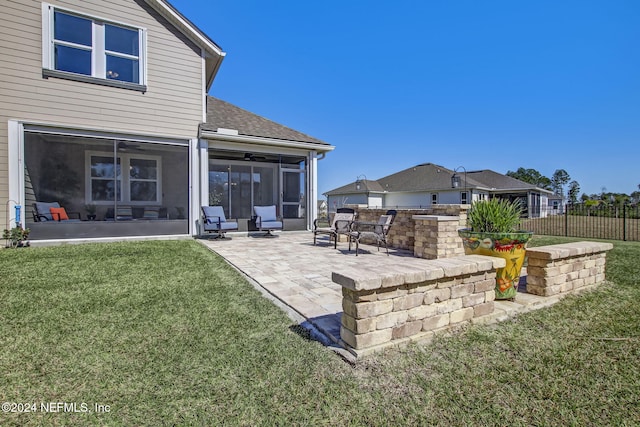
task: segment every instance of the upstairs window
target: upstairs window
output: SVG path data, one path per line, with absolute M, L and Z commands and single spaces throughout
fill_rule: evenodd
M 61 75 L 51 74 L 58 77 L 70 77 L 67 73 L 79 76 L 128 84 L 145 85 L 145 30 L 123 24 L 115 23 L 56 8 L 45 4 L 43 10 L 44 39 L 43 44 L 43 69 L 60 72 Z

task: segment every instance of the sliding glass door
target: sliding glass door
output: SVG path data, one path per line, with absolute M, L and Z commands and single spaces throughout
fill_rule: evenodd
M 227 217 L 239 220 L 240 230 L 252 230 L 253 206 L 275 205 L 277 214 L 284 218 L 286 230 L 306 229 L 307 201 L 308 194 L 307 185 L 307 174 L 305 156 L 285 156 L 274 154 L 251 153 L 228 151 L 217 151 L 211 150 L 209 162 L 209 204 L 222 206 Z

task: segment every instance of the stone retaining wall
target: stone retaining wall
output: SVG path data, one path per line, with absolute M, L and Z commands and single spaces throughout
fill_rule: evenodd
M 343 308 L 340 338 L 355 355 L 363 355 L 382 347 L 424 338 L 436 331 L 463 324 L 477 317 L 491 314 L 494 310 L 496 268 L 505 267 L 505 261 L 500 258 L 472 255 L 438 260 L 427 260 L 421 269 L 402 269 L 398 271 L 363 269 L 347 267 L 339 272 L 332 272 L 332 280 L 343 287 Z
M 561 294 L 605 281 L 606 252 L 612 249 L 613 245 L 609 243 L 591 242 L 576 242 L 571 243 L 530 248 L 527 251 L 528 262 L 527 271 L 527 292 L 535 295 L 550 296 Z

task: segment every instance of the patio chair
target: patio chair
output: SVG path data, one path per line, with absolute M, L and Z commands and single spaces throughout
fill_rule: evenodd
M 337 242 L 340 234 L 347 235 L 349 234 L 351 224 L 355 217 L 355 213 L 340 213 L 335 213 L 332 219 L 330 227 L 318 227 L 318 219 L 314 220 L 314 227 L 313 231 L 314 235 L 314 245 L 316 245 L 317 234 L 325 234 L 329 235 L 329 241 L 334 240 L 334 249 L 337 249 Z
M 352 228 L 349 234 L 349 250 L 351 250 L 351 243 L 355 241 L 356 249 L 356 257 L 358 254 L 359 246 L 361 238 L 368 238 L 376 240 L 378 251 L 380 250 L 380 244 L 384 242 L 385 249 L 388 256 L 389 254 L 387 240 L 387 236 L 393 220 L 393 215 L 381 215 L 377 223 L 363 223 L 353 222 Z
M 392 217 L 390 225 L 392 225 L 394 222 L 397 215 L 397 210 L 393 209 L 391 209 L 386 211 L 385 215 L 391 215 Z
M 225 238 L 225 233 L 229 231 L 238 231 L 238 221 L 230 221 L 226 219 L 223 207 L 221 206 L 203 206 L 201 207 L 203 214 L 203 228 L 205 232 L 213 233 L 217 234 L 216 238 Z
M 49 221 L 54 222 L 80 222 L 81 217 L 79 212 L 67 212 L 65 208 L 60 206 L 59 202 L 34 202 L 32 211 L 34 222 L 45 222 Z
M 270 205 L 268 206 L 254 206 L 254 212 L 256 216 L 256 226 L 259 231 L 266 231 L 265 236 L 273 236 L 272 231 L 277 230 L 283 230 L 283 223 L 282 218 L 279 218 L 276 213 L 276 205 Z

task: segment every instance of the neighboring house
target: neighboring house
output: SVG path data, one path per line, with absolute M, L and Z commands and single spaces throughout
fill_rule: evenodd
M 317 215 L 318 218 L 326 218 L 328 214 L 328 206 L 326 200 L 322 199 L 323 200 L 318 200 L 317 203 L 318 208 Z
M 555 193 L 548 196 L 548 215 L 560 215 L 564 214 L 564 210 L 565 200 L 563 196 Z
M 526 208 L 526 215 L 530 217 L 538 217 L 545 214 L 548 197 L 552 192 L 490 170 L 468 171 L 455 171 L 430 163 L 415 166 L 377 180 L 359 180 L 324 193 L 327 197 L 329 209 L 333 211 L 341 206 L 357 204 L 371 207 L 396 208 L 426 208 L 436 204 L 469 204 L 474 201 L 497 197 L 513 200 L 520 199 Z
M 0 28 L 0 158 L 0 202 L 7 208 L 0 211 L 0 221 L 7 226 L 14 226 L 13 205 L 24 206 L 20 220 L 32 229 L 31 240 L 127 236 L 190 235 L 199 234 L 200 206 L 214 201 L 223 205 L 230 217 L 250 219 L 253 204 L 275 204 L 285 218 L 285 229 L 309 228 L 315 214 L 317 194 L 316 161 L 334 147 L 206 95 L 226 53 L 212 40 L 164 0 L 53 0 L 46 2 L 27 0 L 3 5 L 3 22 Z M 83 221 L 57 222 L 36 222 L 30 206 L 35 202 L 57 202 L 71 212 L 79 212 Z M 95 206 L 98 221 L 86 221 L 87 205 Z M 222 195 L 216 185 L 226 179 L 227 188 Z

